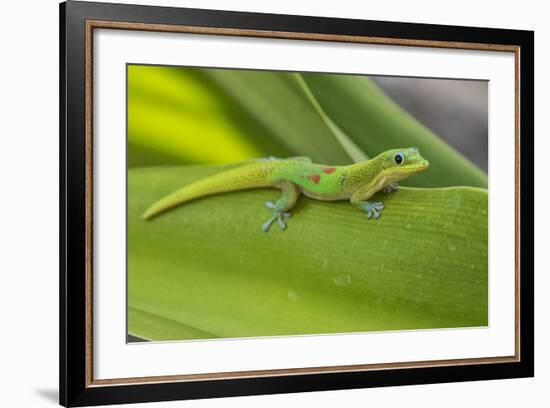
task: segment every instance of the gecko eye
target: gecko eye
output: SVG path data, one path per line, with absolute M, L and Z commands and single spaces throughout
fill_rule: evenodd
M 402 153 L 399 153 L 395 155 L 394 159 L 397 164 L 402 164 L 404 160 L 404 157 Z

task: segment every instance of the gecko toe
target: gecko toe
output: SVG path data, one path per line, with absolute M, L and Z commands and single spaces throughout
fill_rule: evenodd
M 272 224 L 273 224 L 276 220 L 279 225 L 282 231 L 286 230 L 287 226 L 287 222 L 284 220 L 289 218 L 293 215 L 289 212 L 283 211 L 274 211 L 272 217 L 262 225 L 262 229 L 264 232 L 268 232 Z
M 271 226 L 275 220 L 277 220 L 278 217 L 275 215 L 274 215 L 267 221 L 262 225 L 262 229 L 264 232 L 268 232 Z
M 287 226 L 287 225 L 282 216 L 279 216 L 278 218 L 278 222 L 280 227 L 282 231 L 286 230 Z
M 367 213 L 368 220 L 369 219 L 373 218 L 377 219 L 380 218 L 381 214 L 380 213 L 384 208 L 384 204 L 381 202 L 370 202 L 366 201 L 362 203 L 361 202 L 360 208 Z
M 399 188 L 398 184 L 395 182 L 392 183 L 383 188 L 384 193 L 391 193 L 397 191 Z

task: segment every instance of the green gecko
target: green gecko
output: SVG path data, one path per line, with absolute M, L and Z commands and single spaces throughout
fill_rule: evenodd
M 346 166 L 331 166 L 312 163 L 309 158 L 299 157 L 284 159 L 269 158 L 248 162 L 242 166 L 219 173 L 185 186 L 154 203 L 141 217 L 148 219 L 176 206 L 205 196 L 234 191 L 258 188 L 275 187 L 283 190 L 279 201 L 267 201 L 266 206 L 273 211 L 272 216 L 262 226 L 263 231 L 267 232 L 272 224 L 277 220 L 281 229 L 285 230 L 287 226 L 285 219 L 290 218 L 292 209 L 302 194 L 313 199 L 326 201 L 349 200 L 353 206 L 367 213 L 368 218 L 379 218 L 384 206 L 382 202 L 373 202 L 367 201 L 379 190 L 389 193 L 398 190 L 397 182 L 427 169 L 430 163 L 421 156 L 417 148 L 408 148 L 388 150 L 369 160 Z

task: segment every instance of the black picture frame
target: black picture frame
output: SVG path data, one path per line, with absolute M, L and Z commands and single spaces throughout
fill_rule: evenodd
M 60 403 L 65 406 L 79 406 L 282 393 L 495 379 L 530 377 L 534 375 L 534 135 L 534 32 L 528 31 L 312 17 L 84 2 L 68 1 L 60 5 L 60 293 Z M 516 166 L 519 177 L 516 194 L 521 204 L 516 233 L 516 243 L 521 249 L 515 265 L 522 272 L 518 274 L 517 329 L 519 358 L 515 361 L 482 364 L 472 363 L 376 370 L 316 373 L 280 376 L 274 375 L 239 378 L 123 384 L 94 385 L 89 370 L 89 308 L 91 302 L 86 273 L 88 246 L 91 232 L 87 230 L 87 210 L 90 198 L 87 188 L 86 164 L 91 152 L 86 143 L 87 122 L 86 73 L 86 31 L 88 21 L 98 21 L 189 26 L 335 36 L 350 36 L 415 41 L 503 46 L 516 48 L 519 67 L 517 103 L 518 122 L 517 128 L 522 140 L 521 147 L 516 150 Z

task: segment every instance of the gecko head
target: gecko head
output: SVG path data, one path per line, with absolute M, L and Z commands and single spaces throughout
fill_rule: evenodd
M 393 149 L 380 154 L 381 158 L 383 170 L 393 181 L 398 181 L 409 176 L 425 170 L 429 167 L 429 163 L 420 153 L 417 147 L 411 147 L 409 148 Z

